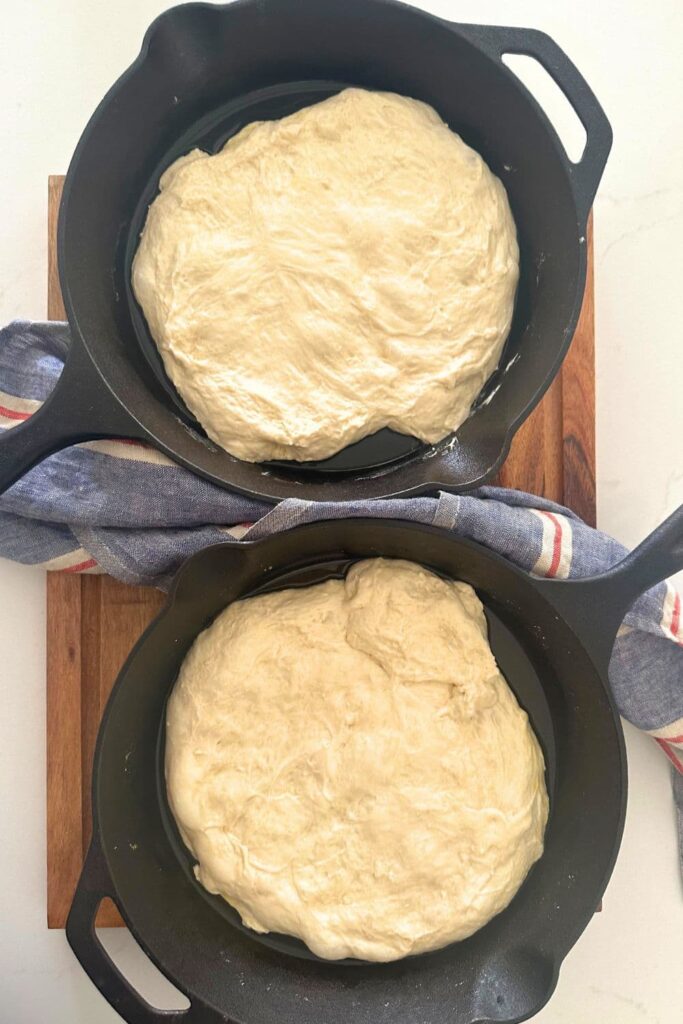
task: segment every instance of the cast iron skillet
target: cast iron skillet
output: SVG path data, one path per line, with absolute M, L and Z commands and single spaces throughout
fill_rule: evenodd
M 607 574 L 578 582 L 537 580 L 483 547 L 428 526 L 392 520 L 352 519 L 317 522 L 255 542 L 215 546 L 195 555 L 180 570 L 166 606 L 133 650 L 114 687 L 99 734 L 93 769 L 93 838 L 67 923 L 67 938 L 80 962 L 105 997 L 130 1024 L 417 1024 L 474 1024 L 521 1021 L 536 1013 L 552 994 L 562 960 L 595 911 L 613 867 L 622 832 L 626 797 L 626 765 L 621 725 L 605 684 L 612 643 L 625 612 L 640 593 L 683 566 L 683 506 L 633 553 Z M 205 893 L 194 880 L 188 856 L 169 819 L 163 777 L 163 736 L 166 701 L 182 660 L 197 634 L 230 602 L 246 595 L 340 576 L 355 559 L 377 556 L 413 559 L 443 575 L 472 583 L 485 604 L 493 649 L 503 671 L 529 716 L 545 751 L 551 806 L 545 851 L 510 906 L 473 937 L 439 951 L 385 965 L 321 961 L 290 937 L 257 935 L 242 926 L 224 902 Z M 104 896 L 112 896 L 142 948 L 192 1003 L 188 1011 L 160 1012 L 141 999 L 111 961 L 93 931 L 97 907 Z
M 391 0 L 244 0 L 227 6 L 188 4 L 163 13 L 147 31 L 140 56 L 105 96 L 85 130 L 69 167 L 59 219 L 59 264 L 62 289 L 73 338 L 72 352 L 53 398 L 25 424 L 5 433 L 0 443 L 0 491 L 42 457 L 80 439 L 108 436 L 134 437 L 152 443 L 180 463 L 212 481 L 257 498 L 274 501 L 291 496 L 316 500 L 342 500 L 415 494 L 439 488 L 457 490 L 477 485 L 493 474 L 505 456 L 516 429 L 540 399 L 558 369 L 573 334 L 583 296 L 586 261 L 586 220 L 611 144 L 611 129 L 593 93 L 569 59 L 549 37 L 534 30 L 453 24 Z M 507 187 L 521 242 L 521 275 L 515 319 L 500 368 L 480 395 L 478 407 L 456 434 L 433 448 L 385 430 L 320 463 L 255 465 L 239 461 L 206 439 L 167 379 L 129 285 L 130 265 L 148 204 L 153 199 L 162 170 L 195 145 L 213 152 L 248 121 L 281 117 L 351 84 L 393 91 L 429 102 L 485 159 Z M 585 151 L 579 163 L 570 162 L 547 118 L 528 91 L 500 60 L 503 53 L 528 53 L 543 65 L 572 103 L 588 134 Z

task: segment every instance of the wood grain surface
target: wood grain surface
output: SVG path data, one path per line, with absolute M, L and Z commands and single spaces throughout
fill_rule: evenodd
M 130 586 L 101 575 L 80 575 L 56 572 L 48 574 L 47 589 L 47 921 L 50 928 L 63 928 L 91 833 L 91 767 L 98 726 L 110 689 L 127 654 L 163 603 L 163 595 L 151 589 Z M 595 523 L 594 303 L 593 298 L 592 228 L 588 225 L 588 278 L 582 313 L 570 352 L 556 381 L 518 433 L 499 476 L 500 484 L 536 493 L 567 504 L 591 524 Z M 55 175 L 48 180 L 48 318 L 64 319 L 56 256 L 56 228 L 63 178 Z M 101 905 L 97 920 L 99 927 L 122 923 L 114 905 L 107 901 Z
M 595 527 L 596 517 L 595 463 L 595 387 L 593 230 L 591 214 L 587 230 L 587 278 L 583 304 L 574 338 L 561 370 L 541 402 L 516 434 L 509 455 L 500 472 L 498 482 L 507 487 L 528 491 L 567 505 L 590 525 Z

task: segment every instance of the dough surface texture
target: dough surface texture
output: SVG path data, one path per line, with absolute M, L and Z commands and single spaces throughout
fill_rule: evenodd
M 508 904 L 542 851 L 548 810 L 543 757 L 527 717 L 498 670 L 487 640 L 483 609 L 472 588 L 461 582 L 446 582 L 412 562 L 374 559 L 354 564 L 345 579 L 259 596 L 232 604 L 198 638 L 185 660 L 167 708 L 166 771 L 168 799 L 184 840 L 198 862 L 194 872 L 203 887 L 226 898 L 251 929 L 297 935 L 320 957 L 387 961 L 443 946 L 472 934 Z
M 161 177 L 160 192 L 150 207 L 133 265 L 132 284 L 170 379 L 209 437 L 235 456 L 248 461 L 323 459 L 385 426 L 434 444 L 464 422 L 478 393 L 497 364 L 511 324 L 519 261 L 515 226 L 504 187 L 483 162 L 425 103 L 392 94 L 349 89 L 277 121 L 249 123 L 214 156 L 195 149 L 172 164 Z

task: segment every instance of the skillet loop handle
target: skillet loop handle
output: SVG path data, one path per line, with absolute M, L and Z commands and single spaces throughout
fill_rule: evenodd
M 551 37 L 539 30 L 507 27 L 457 25 L 458 30 L 469 36 L 492 56 L 498 60 L 505 54 L 521 54 L 535 58 L 560 88 L 573 107 L 586 132 L 586 145 L 580 160 L 574 163 L 565 155 L 565 160 L 572 184 L 581 224 L 585 226 L 612 144 L 612 128 L 593 91 L 570 59 Z
M 54 452 L 83 440 L 109 436 L 128 437 L 142 437 L 135 420 L 126 412 L 105 383 L 81 343 L 72 338 L 63 371 L 51 394 L 41 407 L 24 422 L 0 433 L 0 495 L 37 463 Z M 65 329 L 63 323 L 48 324 L 61 333 Z
M 95 929 L 95 919 L 100 902 L 104 897 L 113 895 L 113 888 L 102 852 L 96 839 L 92 840 L 69 914 L 66 927 L 67 940 L 80 964 L 101 994 L 128 1024 L 231 1024 L 223 1014 L 193 997 L 190 1008 L 186 1010 L 159 1010 L 147 1002 L 130 984 L 110 957 L 98 938 Z

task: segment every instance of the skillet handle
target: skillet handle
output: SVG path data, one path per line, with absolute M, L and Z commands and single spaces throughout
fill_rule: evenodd
M 573 107 L 586 132 L 586 145 L 580 161 L 574 162 L 564 155 L 582 225 L 586 223 L 612 144 L 612 131 L 611 126 L 593 91 L 570 59 L 551 37 L 539 30 L 520 28 L 458 24 L 456 28 L 496 59 L 500 59 L 505 54 L 521 54 L 535 58 L 557 84 Z
M 683 569 L 683 504 L 620 562 L 604 573 L 593 577 L 571 580 L 543 580 L 538 582 L 545 595 L 551 598 L 555 606 L 575 628 L 595 657 L 607 668 L 616 636 L 626 614 L 638 597 L 670 576 Z
M 112 960 L 99 940 L 95 928 L 95 918 L 101 900 L 106 896 L 113 897 L 113 888 L 102 852 L 96 839 L 92 839 L 66 924 L 66 937 L 78 961 L 101 994 L 128 1024 L 233 1024 L 222 1013 L 193 997 L 188 1010 L 160 1010 L 148 1003 L 131 985 Z
M 0 494 L 41 460 L 56 451 L 83 440 L 109 436 L 143 438 L 140 428 L 110 391 L 82 345 L 72 336 L 64 368 L 51 394 L 41 407 L 24 422 L 0 433 Z M 63 330 L 63 324 L 54 325 Z
M 658 527 L 617 565 L 601 577 L 603 584 L 609 587 L 616 605 L 624 615 L 636 599 L 647 590 L 679 571 L 683 570 L 683 504 Z

